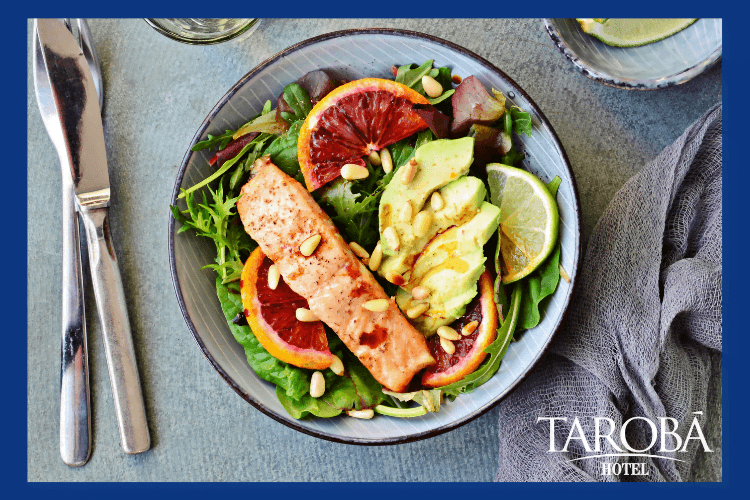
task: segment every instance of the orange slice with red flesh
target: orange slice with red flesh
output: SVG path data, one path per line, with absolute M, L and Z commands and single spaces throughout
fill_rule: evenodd
M 415 104 L 430 104 L 425 97 L 408 87 L 395 81 L 375 78 L 369 78 L 353 81 L 336 88 L 314 106 L 301 127 L 297 147 L 298 159 L 308 191 L 313 191 L 340 176 L 341 167 L 348 163 L 365 166 L 364 157 L 426 128 L 428 124 L 411 108 Z
M 292 291 L 281 278 L 275 290 L 270 288 L 268 282 L 269 267 L 274 263 L 257 248 L 246 261 L 241 276 L 241 297 L 247 322 L 256 338 L 271 355 L 280 360 L 298 367 L 313 369 L 324 369 L 329 367 L 334 359 L 329 349 L 323 323 L 319 321 L 311 322 L 301 322 L 296 317 L 296 308 L 308 308 L 308 301 Z
M 498 311 L 494 300 L 493 281 L 486 269 L 479 279 L 479 293 L 466 308 L 465 314 L 450 325 L 454 329 L 462 336 L 459 340 L 452 341 L 455 347 L 454 354 L 449 354 L 441 347 L 439 335 L 432 335 L 427 342 L 431 353 L 436 360 L 436 364 L 427 368 L 423 374 L 422 383 L 425 387 L 439 387 L 456 382 L 475 371 L 488 354 L 483 351 L 495 340 L 498 327 Z M 461 335 L 463 327 L 474 321 L 478 321 L 479 325 L 473 333 L 467 336 Z

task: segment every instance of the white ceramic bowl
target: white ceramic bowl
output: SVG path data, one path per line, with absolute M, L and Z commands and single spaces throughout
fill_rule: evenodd
M 300 43 L 268 59 L 243 77 L 213 108 L 191 142 L 191 146 L 206 136 L 237 128 L 260 111 L 266 99 L 275 100 L 286 85 L 314 69 L 327 68 L 348 79 L 367 77 L 391 78 L 391 66 L 434 59 L 437 66 L 450 66 L 460 76 L 476 75 L 485 86 L 503 91 L 511 105 L 516 104 L 533 115 L 533 136 L 520 138 L 525 155 L 523 166 L 547 182 L 558 174 L 562 179 L 558 196 L 563 265 L 573 279 L 569 284 L 562 280 L 551 300 L 541 323 L 521 336 L 519 341 L 512 344 L 497 374 L 480 388 L 443 405 L 440 412 L 407 419 L 380 416 L 366 421 L 345 417 L 293 420 L 276 399 L 275 386 L 257 377 L 246 361 L 244 350 L 234 339 L 225 322 L 215 291 L 214 271 L 200 269 L 215 258 L 214 244 L 190 231 L 177 235 L 175 221 L 170 219 L 168 231 L 171 272 L 178 301 L 188 327 L 208 361 L 241 397 L 274 419 L 302 432 L 338 442 L 365 444 L 386 444 L 416 440 L 454 429 L 487 411 L 513 389 L 541 357 L 560 325 L 570 300 L 580 260 L 580 215 L 578 195 L 569 162 L 559 140 L 541 111 L 513 81 L 486 60 L 450 42 L 418 33 L 385 29 L 369 29 L 330 33 Z M 173 205 L 181 187 L 187 188 L 209 175 L 213 169 L 207 164 L 211 153 L 187 151 L 179 171 L 172 196 Z
M 553 42 L 564 56 L 582 73 L 593 80 L 611 86 L 625 89 L 650 90 L 669 87 L 683 83 L 695 77 L 710 67 L 720 59 L 722 51 L 722 19 L 699 19 L 687 28 L 663 40 L 638 47 L 623 48 L 611 47 L 592 36 L 584 33 L 576 19 L 544 19 L 544 25 Z

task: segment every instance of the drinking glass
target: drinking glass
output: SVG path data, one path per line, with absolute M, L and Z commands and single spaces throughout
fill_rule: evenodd
M 200 45 L 207 44 L 214 44 L 230 40 L 248 33 L 258 25 L 260 19 L 236 19 L 214 18 L 199 19 L 195 18 L 185 19 L 170 19 L 144 19 L 147 23 L 159 32 L 173 39 L 183 43 Z

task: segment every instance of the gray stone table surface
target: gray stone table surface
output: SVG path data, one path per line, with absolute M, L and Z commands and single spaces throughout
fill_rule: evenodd
M 183 321 L 173 290 L 168 264 L 167 237 L 168 204 L 179 164 L 194 133 L 212 107 L 237 80 L 266 58 L 304 39 L 340 29 L 364 27 L 395 27 L 427 33 L 459 44 L 494 63 L 526 90 L 548 117 L 566 149 L 577 180 L 582 207 L 584 240 L 617 190 L 710 107 L 722 99 L 721 63 L 682 86 L 650 92 L 627 91 L 603 86 L 584 77 L 554 48 L 539 19 L 495 20 L 318 20 L 265 19 L 248 39 L 207 47 L 188 46 L 165 38 L 139 19 L 92 20 L 90 25 L 102 64 L 105 89 L 104 121 L 112 189 L 111 226 L 125 286 L 152 436 L 153 449 L 138 456 L 126 456 L 120 448 L 100 331 L 91 292 L 87 299 L 93 414 L 93 455 L 85 467 L 70 469 L 59 459 L 58 442 L 61 256 L 60 175 L 57 157 L 40 119 L 33 88 L 31 44 L 32 23 L 28 21 L 28 299 L 28 480 L 33 481 L 335 481 L 339 480 L 432 481 L 491 481 L 497 468 L 497 413 L 493 411 L 452 432 L 420 442 L 384 447 L 359 447 L 329 442 L 298 433 L 260 413 L 235 394 L 203 357 Z

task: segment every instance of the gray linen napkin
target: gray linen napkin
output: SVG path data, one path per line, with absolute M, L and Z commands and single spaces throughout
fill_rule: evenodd
M 496 481 L 650 481 L 721 480 L 722 220 L 722 106 L 718 103 L 620 190 L 593 231 L 565 325 L 554 340 L 549 352 L 525 381 L 499 405 L 500 458 Z M 646 417 L 659 428 L 659 416 L 677 419 L 680 440 L 697 435 L 695 429 L 688 434 L 695 417 L 712 452 L 705 452 L 700 439 L 690 439 L 685 452 L 659 453 L 661 434 L 648 453 L 679 459 L 628 457 L 576 458 L 619 452 L 604 438 L 599 452 L 594 451 L 595 417 L 609 417 L 615 424 L 614 442 L 627 453 L 618 441 L 622 424 L 632 417 Z M 646 449 L 652 441 L 650 424 L 638 418 L 626 426 L 626 440 L 633 449 Z M 554 450 L 562 450 L 577 417 L 592 452 L 587 452 L 579 431 L 574 429 L 566 452 L 550 452 L 550 422 L 539 417 L 567 417 L 567 421 L 555 421 Z M 643 475 L 604 475 L 606 464 L 643 463 Z M 666 435 L 667 448 L 675 449 L 676 439 Z M 600 420 L 602 435 L 608 432 L 608 422 Z

